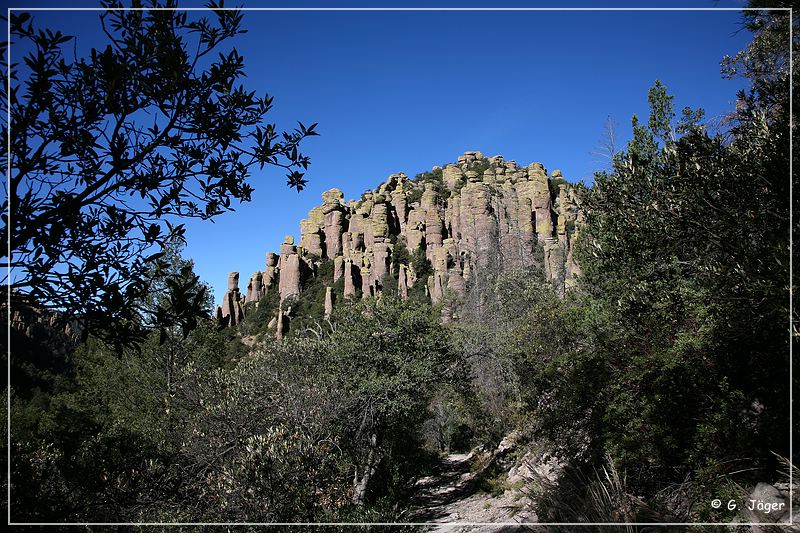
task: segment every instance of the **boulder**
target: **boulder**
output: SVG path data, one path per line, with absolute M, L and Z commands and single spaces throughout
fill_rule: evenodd
M 777 488 L 767 483 L 760 482 L 755 487 L 745 502 L 743 502 L 748 515 L 751 516 L 754 522 L 763 523 L 774 523 L 785 520 L 789 514 L 789 500 L 783 496 Z
M 337 188 L 332 188 L 322 193 L 323 209 L 330 208 L 337 208 L 344 204 L 344 196 L 341 190 Z

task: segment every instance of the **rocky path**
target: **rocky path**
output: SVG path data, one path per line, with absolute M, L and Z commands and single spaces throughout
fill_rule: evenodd
M 479 490 L 475 472 L 470 472 L 470 456 L 466 454 L 451 454 L 442 459 L 430 476 L 419 479 L 416 483 L 417 493 L 413 503 L 414 510 L 410 518 L 415 522 L 431 522 L 441 525 L 431 526 L 430 531 L 453 533 L 479 531 L 501 532 L 520 531 L 536 531 L 530 526 L 523 526 L 522 523 L 533 524 L 536 520 L 535 514 L 525 510 L 530 502 L 526 497 L 518 492 L 509 490 L 497 497 Z

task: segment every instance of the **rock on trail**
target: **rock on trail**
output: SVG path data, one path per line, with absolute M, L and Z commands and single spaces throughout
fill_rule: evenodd
M 452 454 L 443 458 L 441 462 L 429 476 L 419 479 L 415 485 L 418 492 L 414 499 L 410 521 L 433 523 L 427 531 L 454 533 L 480 531 L 493 532 L 534 531 L 545 531 L 535 526 L 536 516 L 530 509 L 530 499 L 519 491 L 507 490 L 500 495 L 496 496 L 480 491 L 476 472 L 470 472 L 471 454 Z

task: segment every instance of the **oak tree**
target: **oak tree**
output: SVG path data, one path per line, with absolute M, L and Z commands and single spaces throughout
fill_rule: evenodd
M 241 12 L 210 3 L 207 16 L 191 16 L 172 0 L 154 1 L 146 7 L 136 0 L 130 9 L 115 1 L 105 2 L 99 23 L 108 45 L 94 49 L 85 57 L 74 57 L 74 37 L 38 27 L 28 12 L 11 12 L 10 29 L 14 50 L 26 51 L 20 63 L 10 64 L 10 120 L 2 142 L 10 145 L 9 159 L 2 162 L 2 171 L 9 175 L 8 194 L 2 204 L 2 237 L 10 242 L 10 256 L 4 247 L 0 254 L 0 268 L 11 267 L 10 289 L 14 299 L 26 299 L 69 318 L 79 318 L 87 329 L 123 344 L 141 339 L 144 325 L 168 319 L 190 330 L 204 297 L 193 278 L 175 281 L 174 292 L 178 297 L 167 313 L 162 309 L 149 314 L 134 302 L 147 301 L 153 264 L 161 260 L 166 245 L 182 240 L 186 219 L 212 219 L 251 199 L 253 172 L 267 166 L 285 169 L 289 187 L 302 190 L 309 158 L 300 151 L 301 141 L 316 134 L 314 125 L 281 132 L 269 119 L 274 99 L 247 89 L 240 82 L 245 73 L 244 57 L 229 43 L 244 31 Z

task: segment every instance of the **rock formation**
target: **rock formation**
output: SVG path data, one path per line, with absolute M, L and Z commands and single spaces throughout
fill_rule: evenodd
M 230 272 L 228 278 L 228 289 L 223 298 L 221 309 L 219 315 L 223 323 L 230 326 L 234 326 L 240 322 L 244 316 L 244 312 L 242 298 L 240 294 L 238 285 L 239 281 L 239 272 Z
M 301 287 L 301 259 L 297 248 L 294 244 L 294 237 L 288 234 L 280 248 L 280 258 L 279 267 L 280 271 L 279 282 L 279 291 L 281 303 L 290 296 L 299 296 Z
M 326 288 L 324 306 L 324 318 L 330 318 L 333 311 L 333 305 L 334 303 L 332 287 L 328 285 Z
M 583 217 L 579 196 L 558 170 L 549 175 L 542 164 L 536 163 L 523 167 L 500 156 L 487 158 L 481 152 L 471 151 L 460 156 L 457 162 L 435 167 L 411 181 L 404 173 L 393 174 L 376 189 L 363 194 L 361 200 L 346 202 L 339 188 L 323 192 L 321 205 L 312 209 L 300 225 L 300 245 L 295 247 L 293 236 L 287 236 L 280 248 L 280 256 L 268 253 L 265 270 L 251 276 L 245 299 L 238 295 L 238 275 L 223 299 L 220 319 L 234 325 L 241 320 L 244 302 L 257 302 L 277 284 L 281 303 L 290 297 L 299 297 L 304 283 L 324 261 L 332 261 L 331 278 L 322 280 L 325 286 L 325 316 L 331 313 L 336 291 L 346 299 L 379 295 L 389 282 L 405 300 L 417 282 L 434 303 L 448 302 L 447 309 L 453 311 L 475 277 L 510 269 L 539 266 L 561 294 L 574 285 L 580 270 L 574 259 L 573 251 Z M 428 278 L 419 280 L 412 264 L 396 263 L 397 246 L 406 247 L 406 253 L 398 257 L 408 257 L 421 249 L 434 271 Z M 277 313 L 278 333 L 284 330 L 288 315 Z
M 245 303 L 254 302 L 258 302 L 265 294 L 263 283 L 263 276 L 262 272 L 255 272 L 251 277 L 249 281 L 245 298 Z
M 271 287 L 275 286 L 277 283 L 279 272 L 278 266 L 279 260 L 279 256 L 272 252 L 266 253 L 266 266 L 262 276 L 262 284 L 264 295 L 268 294 Z

